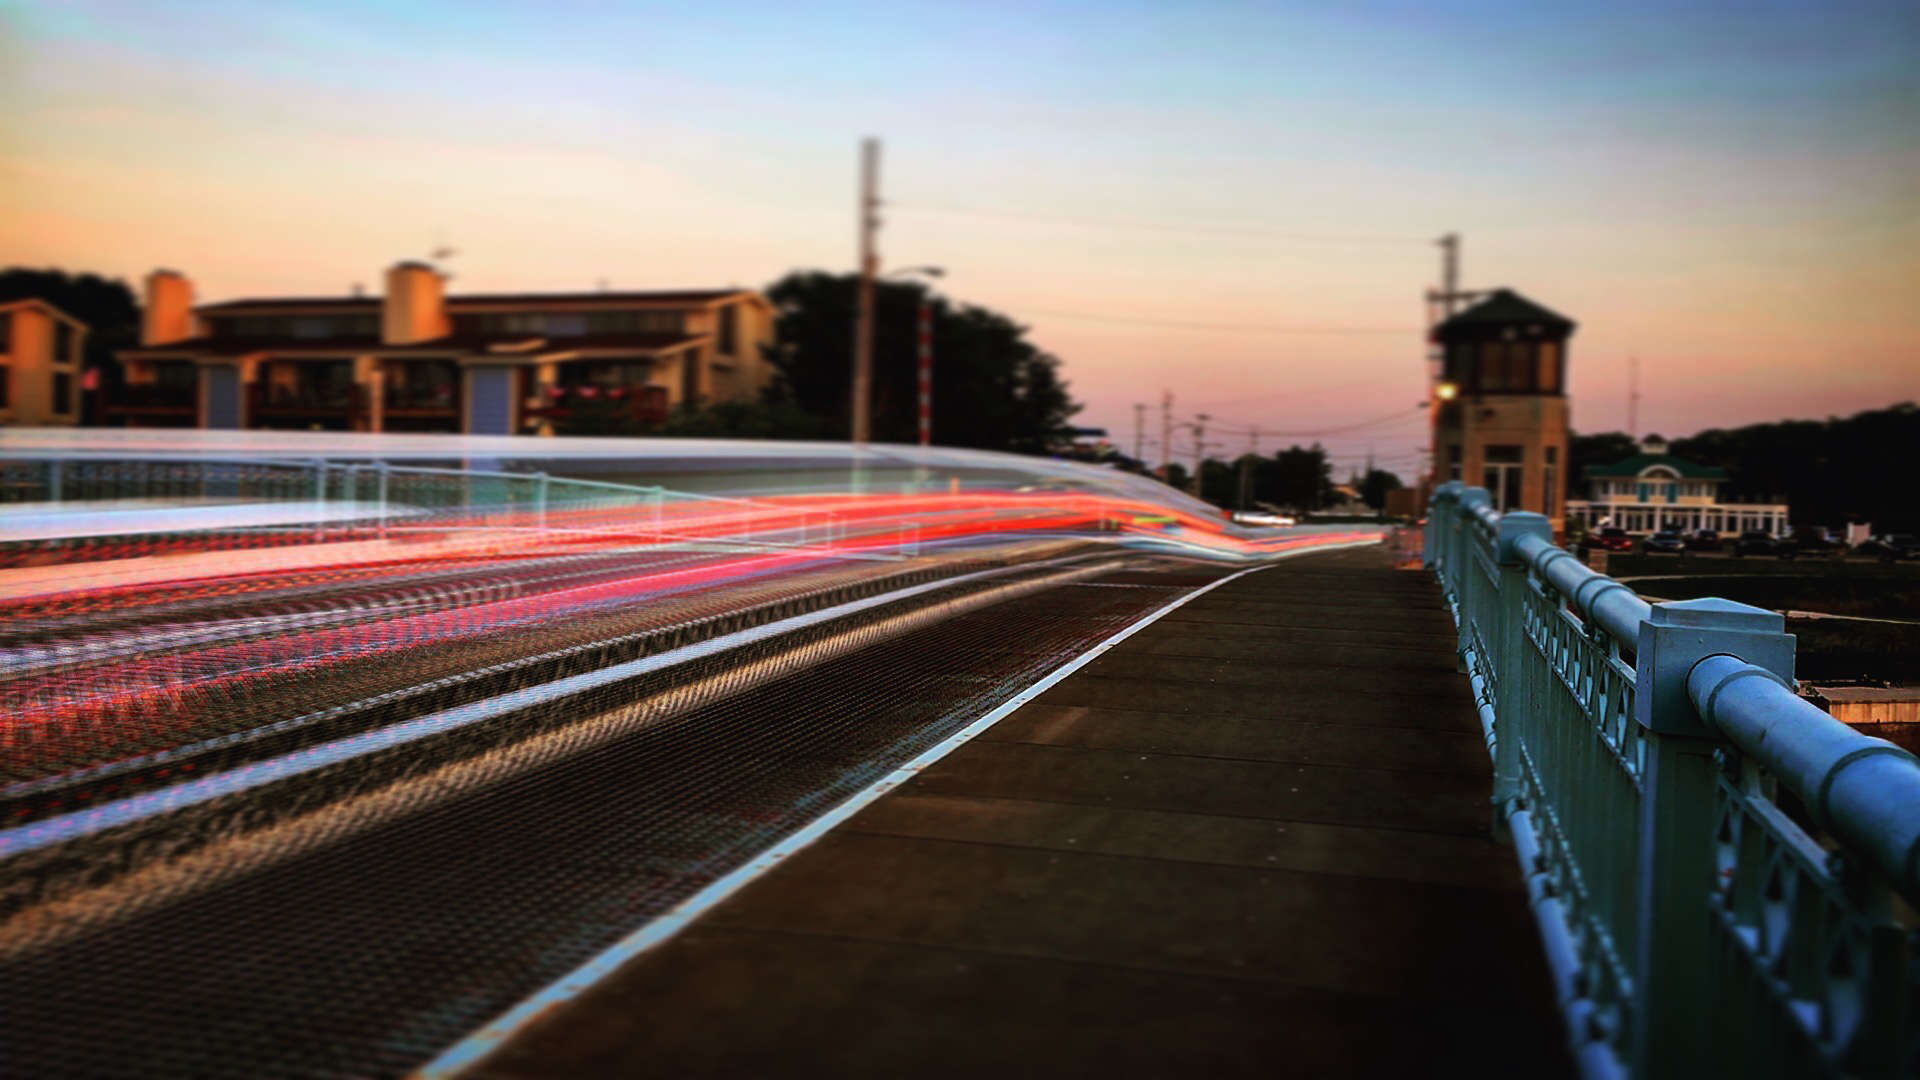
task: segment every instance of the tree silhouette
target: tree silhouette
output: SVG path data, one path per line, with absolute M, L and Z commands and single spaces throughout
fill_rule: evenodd
M 1066 428 L 1068 419 L 1079 410 L 1059 376 L 1059 361 L 1025 339 L 1026 328 L 998 312 L 933 299 L 933 441 L 942 445 L 1039 452 Z M 768 356 L 779 374 L 772 394 L 824 419 L 830 433 L 844 437 L 849 431 L 852 341 L 856 276 L 805 271 L 789 274 L 766 291 L 778 311 L 777 344 Z M 917 311 L 926 289 L 917 283 L 881 282 L 876 286 L 872 394 L 872 430 L 875 441 L 912 443 L 917 439 Z

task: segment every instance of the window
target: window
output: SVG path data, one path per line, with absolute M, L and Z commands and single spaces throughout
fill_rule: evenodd
M 11 333 L 13 317 L 10 313 L 0 313 L 0 355 L 10 354 L 11 344 Z
M 1524 448 L 1517 445 L 1490 445 L 1485 448 L 1483 475 L 1483 485 L 1493 498 L 1495 509 L 1502 512 L 1522 509 L 1521 488 L 1524 469 Z
M 682 361 L 682 401 L 690 407 L 698 403 L 702 398 L 699 385 L 700 349 L 690 348 L 684 351 Z
M 52 360 L 56 363 L 72 363 L 74 359 L 73 350 L 74 335 L 72 327 L 57 318 L 54 322 L 54 328 Z
M 1556 394 L 1561 392 L 1559 376 L 1559 344 L 1554 342 L 1541 342 L 1537 348 L 1538 355 L 1536 388 L 1539 392 Z
M 718 351 L 725 355 L 732 355 L 736 352 L 737 338 L 738 305 L 730 304 L 721 308 L 719 312 Z
M 72 391 L 72 374 L 64 372 L 55 372 L 52 378 L 52 412 L 57 415 L 69 415 L 73 412 Z
M 224 316 L 209 319 L 209 334 L 215 338 L 261 340 L 287 339 L 304 340 L 324 340 L 351 337 L 375 337 L 379 332 L 379 316 L 372 314 L 346 315 L 258 316 Z
M 1559 492 L 1557 485 L 1557 447 L 1545 447 L 1544 452 L 1543 489 L 1543 513 L 1550 518 L 1555 515 Z
M 1533 351 L 1531 342 L 1513 341 L 1508 343 L 1506 353 L 1507 375 L 1507 388 L 1512 391 L 1528 391 L 1533 389 Z
M 8 365 L 0 364 L 0 408 L 10 408 L 10 394 L 11 370 Z
M 1504 357 L 1505 347 L 1502 342 L 1483 342 L 1480 347 L 1480 376 L 1479 389 L 1486 391 L 1503 391 L 1507 389 Z
M 1456 444 L 1446 447 L 1447 471 L 1447 478 L 1451 481 L 1459 481 L 1462 477 L 1462 447 Z

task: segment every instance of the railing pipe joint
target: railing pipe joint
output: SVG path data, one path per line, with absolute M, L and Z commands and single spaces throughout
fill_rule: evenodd
M 1524 565 L 1529 562 L 1520 545 L 1521 540 L 1530 538 L 1551 548 L 1552 528 L 1550 520 L 1541 514 L 1524 511 L 1514 511 L 1499 516 L 1495 525 L 1495 560 L 1502 566 Z

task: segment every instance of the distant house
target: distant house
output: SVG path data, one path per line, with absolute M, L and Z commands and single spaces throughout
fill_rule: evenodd
M 1591 499 L 1567 502 L 1568 521 L 1592 527 L 1615 526 L 1631 532 L 1649 532 L 1661 529 L 1695 530 L 1708 529 L 1725 532 L 1763 531 L 1776 536 L 1787 532 L 1788 506 L 1784 504 L 1741 504 L 1720 502 L 1718 489 L 1729 478 L 1722 468 L 1702 465 L 1668 454 L 1666 441 L 1652 435 L 1641 443 L 1639 454 L 1611 464 L 1586 468 Z
M 157 270 L 147 280 L 141 346 L 120 352 L 125 388 L 102 409 L 106 422 L 146 426 L 548 434 L 589 414 L 604 419 L 658 420 L 678 404 L 754 399 L 773 377 L 763 347 L 772 341 L 774 311 L 759 293 L 743 289 L 445 295 L 443 274 L 421 262 L 402 262 L 387 270 L 384 296 L 246 298 L 195 307 L 191 282 L 177 271 Z
M 77 423 L 87 325 L 44 300 L 28 298 L 0 304 L 0 423 L 40 426 L 63 426 Z

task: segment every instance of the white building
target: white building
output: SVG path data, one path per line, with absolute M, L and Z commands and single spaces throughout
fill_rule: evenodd
M 1640 454 L 1606 466 L 1589 466 L 1586 471 L 1591 499 L 1566 502 L 1568 524 L 1581 523 L 1590 529 L 1611 526 L 1639 533 L 1668 529 L 1687 531 L 1707 529 L 1730 533 L 1759 530 L 1777 536 L 1788 532 L 1789 508 L 1784 504 L 1726 503 L 1719 501 L 1719 488 L 1728 478 L 1723 468 L 1700 465 L 1668 454 L 1665 441 L 1653 436 L 1642 442 Z

